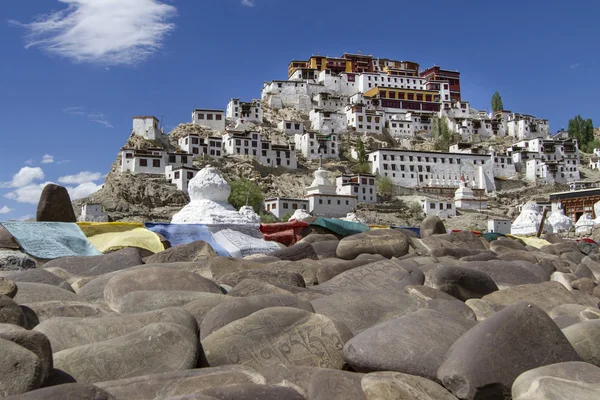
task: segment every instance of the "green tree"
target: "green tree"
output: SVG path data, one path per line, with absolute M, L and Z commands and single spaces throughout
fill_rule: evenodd
M 504 109 L 501 97 L 498 91 L 496 91 L 493 95 L 491 101 L 492 110 L 493 112 L 500 111 Z
M 247 179 L 241 179 L 230 182 L 231 192 L 228 201 L 234 208 L 238 209 L 247 204 L 253 208 L 256 213 L 260 213 L 263 206 L 263 199 L 264 201 L 263 191 L 260 185 Z
M 382 195 L 390 197 L 393 195 L 394 191 L 394 186 L 392 181 L 390 177 L 382 175 L 377 175 L 376 180 L 376 186 L 377 192 L 382 194 Z
M 438 118 L 440 117 L 433 117 L 432 132 L 433 136 L 435 139 L 434 146 L 434 150 L 441 151 L 449 151 L 449 147 L 453 139 L 453 135 L 448 126 L 448 123 L 446 117 Z
M 569 120 L 568 129 L 568 133 L 571 138 L 575 138 L 578 142 L 579 148 L 586 152 L 592 152 L 594 145 L 594 127 L 592 119 L 584 119 L 578 114 L 575 118 Z
M 365 146 L 363 141 L 359 138 L 357 139 L 355 147 L 357 155 L 357 161 L 356 165 L 352 168 L 354 172 L 361 173 L 369 173 L 371 169 L 370 165 L 368 161 L 368 156 L 366 152 Z

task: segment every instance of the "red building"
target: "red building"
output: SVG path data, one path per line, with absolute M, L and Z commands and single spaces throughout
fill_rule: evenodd
M 449 83 L 451 101 L 461 101 L 460 84 L 460 72 L 456 71 L 451 71 L 442 69 L 436 65 L 421 72 L 420 76 L 425 78 L 429 82 L 445 82 Z

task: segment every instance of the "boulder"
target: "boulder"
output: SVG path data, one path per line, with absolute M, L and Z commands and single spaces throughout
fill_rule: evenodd
M 587 400 L 600 398 L 600 368 L 591 364 L 583 362 L 564 362 L 544 366 L 529 370 L 519 375 L 512 385 L 512 400 Z
M 427 301 L 425 308 L 437 311 L 449 317 L 461 320 L 464 319 L 474 321 L 476 321 L 476 316 L 472 309 L 471 309 L 463 302 L 459 300 L 432 299 Z
M 288 295 L 293 293 L 286 290 L 257 279 L 244 279 L 237 284 L 228 292 L 228 296 L 237 297 L 241 297 L 261 295 L 276 294 Z
M 571 279 L 564 273 L 556 271 L 552 275 L 550 279 L 551 281 L 560 283 L 562 285 L 569 291 L 573 290 L 573 288 L 571 284 Z
M 0 332 L 0 339 L 12 342 L 28 350 L 38 357 L 40 369 L 40 381 L 42 384 L 48 381 L 53 370 L 53 362 L 51 345 L 48 339 L 42 334 L 36 331 L 20 330 L 12 330 Z
M 426 301 L 434 299 L 452 300 L 453 302 L 457 298 L 435 288 L 421 285 L 409 285 L 404 288 L 404 292 L 409 295 L 415 298 L 424 300 Z
M 211 281 L 196 274 L 181 270 L 156 267 L 144 268 L 124 271 L 112 277 L 106 284 L 104 288 L 104 297 L 110 307 L 114 310 L 120 312 L 122 308 L 127 304 L 127 297 L 133 294 L 137 291 L 166 291 L 173 290 L 177 291 L 204 292 L 221 294 L 222 293 L 218 285 Z
M 29 350 L 11 341 L 0 338 L 0 370 L 0 396 L 6 396 L 24 393 L 31 390 L 37 389 L 41 386 L 43 377 L 42 372 L 42 364 L 38 356 Z
M 574 324 L 567 327 L 562 330 L 564 334 L 576 351 L 582 360 L 596 366 L 600 366 L 600 319 L 595 319 Z
M 19 271 L 31 269 L 36 268 L 37 264 L 35 260 L 26 254 L 19 251 L 9 250 L 0 250 L 0 271 Z
M 44 269 L 38 268 L 19 271 L 9 273 L 4 277 L 12 280 L 15 282 L 21 282 L 40 283 L 45 284 L 52 285 L 64 288 L 68 283 L 64 280 L 58 276 Z
M 431 400 L 458 400 L 454 396 L 443 387 L 437 383 L 425 378 L 396 372 L 376 372 L 365 375 L 362 379 L 361 384 L 362 389 L 367 400 L 396 400 L 400 399 Z
M 317 299 L 311 302 L 315 312 L 340 321 L 355 335 L 369 328 L 412 312 L 424 307 L 426 302 L 407 295 L 402 293 L 390 292 L 378 292 L 352 291 L 350 292 L 341 292 Z
M 117 399 L 107 392 L 95 386 L 95 385 L 79 383 L 68 383 L 55 386 L 34 390 L 23 394 L 6 397 L 5 400 L 66 400 L 115 400 Z
M 425 280 L 425 285 L 446 293 L 460 300 L 465 301 L 472 298 L 480 298 L 487 294 L 497 291 L 498 287 L 490 276 L 484 272 L 472 269 L 454 266 L 439 266 L 429 271 Z
M 575 269 L 574 274 L 579 278 L 588 278 L 592 280 L 596 279 L 593 273 L 590 269 L 589 267 L 588 267 L 580 261 L 578 264 L 577 268 Z
M 18 250 L 21 248 L 20 247 L 13 236 L 4 227 L 0 225 L 0 249 L 5 249 Z
M 493 302 L 481 299 L 468 299 L 465 303 L 468 307 L 472 309 L 476 316 L 477 321 L 482 321 L 488 318 L 497 312 L 505 308 L 504 305 L 497 304 Z
M 265 384 L 265 378 L 253 369 L 238 365 L 228 365 L 221 367 L 206 368 L 162 373 L 96 383 L 96 386 L 113 395 L 116 399 L 139 400 L 156 399 L 158 392 L 162 398 L 167 399 L 172 397 L 198 394 L 205 390 L 215 387 L 248 383 Z
M 32 329 L 40 323 L 51 318 L 62 317 L 74 317 L 78 318 L 93 317 L 102 317 L 112 315 L 106 309 L 96 304 L 92 304 L 84 302 L 70 301 L 46 301 L 42 302 L 28 303 L 22 305 L 22 308 L 28 311 L 26 314 L 28 321 L 29 328 Z
M 509 398 L 511 386 L 518 375 L 533 368 L 558 362 L 579 361 L 577 353 L 557 326 L 543 310 L 530 302 L 519 302 L 503 309 L 470 329 L 453 344 L 446 355 L 446 359 L 438 370 L 437 377 L 447 389 L 451 390 L 454 395 L 462 399 Z
M 17 282 L 18 292 L 14 299 L 17 303 L 22 304 L 47 301 L 78 301 L 79 297 L 74 293 L 56 286 L 38 283 L 22 282 Z
M 363 254 L 352 260 L 344 260 L 336 258 L 332 258 L 318 261 L 319 268 L 317 270 L 317 280 L 319 284 L 321 284 L 329 280 L 335 276 L 341 273 L 351 269 L 375 262 L 385 260 L 386 258 L 378 254 Z
M 236 272 L 225 275 L 217 281 L 221 284 L 225 284 L 234 287 L 243 280 L 250 279 L 259 280 L 274 285 L 284 285 L 302 287 L 306 286 L 305 280 L 301 274 L 281 268 L 267 268 L 263 269 L 254 269 Z
M 182 325 L 167 323 L 152 323 L 134 332 L 108 340 L 71 348 L 53 353 L 55 367 L 64 371 L 74 377 L 79 383 L 90 383 L 146 375 L 151 373 L 175 371 L 189 369 L 196 367 L 201 347 L 195 333 Z
M 225 257 L 219 256 L 206 261 L 205 262 L 209 268 L 213 279 L 217 280 L 226 275 L 236 272 L 248 270 L 268 268 L 270 263 L 262 263 L 252 260 L 238 259 L 230 257 Z M 276 261 L 280 261 L 278 258 Z
M 216 252 L 212 248 L 209 244 L 200 240 L 185 244 L 176 246 L 155 254 L 149 257 L 144 261 L 148 264 L 157 263 L 184 262 L 192 262 L 196 261 L 207 260 L 217 256 Z
M 10 298 L 14 298 L 16 294 L 18 289 L 14 281 L 4 278 L 0 277 L 0 296 L 6 296 Z
M 147 291 L 135 291 L 127 294 L 119 304 L 119 312 L 123 314 L 133 314 L 172 307 L 180 307 L 199 299 L 204 299 L 206 294 L 213 295 L 219 295 L 214 293 L 188 291 L 170 290 L 149 290 Z
M 596 285 L 592 279 L 588 278 L 578 278 L 580 279 L 572 280 L 571 284 L 573 288 L 585 293 L 592 295 Z
M 428 216 L 421 222 L 420 227 L 420 237 L 423 238 L 433 235 L 438 234 L 447 234 L 446 228 L 444 224 L 441 219 L 437 216 Z
M 334 239 L 336 240 L 320 241 L 311 244 L 314 250 L 317 255 L 319 260 L 324 259 L 331 258 L 335 258 L 337 253 L 337 248 L 339 245 L 339 239 Z
M 352 260 L 363 254 L 378 254 L 389 259 L 393 257 L 401 257 L 407 254 L 409 249 L 409 242 L 405 235 L 400 231 L 392 229 L 383 229 L 379 230 L 369 231 L 349 236 L 344 238 L 340 241 L 336 251 L 337 257 L 346 260 Z
M 406 286 L 413 285 L 422 285 L 425 280 L 425 276 L 418 268 L 404 267 L 393 261 L 389 260 L 383 260 L 349 270 L 338 275 L 318 286 L 319 289 L 329 293 L 351 291 L 368 291 L 373 292 L 392 291 L 401 292 Z
M 528 284 L 520 285 L 500 290 L 484 296 L 483 299 L 505 306 L 513 304 L 523 300 L 534 304 L 547 312 L 560 305 L 565 304 L 577 304 L 578 302 L 575 298 L 564 286 L 557 282 L 545 282 L 537 284 Z
M 296 261 L 306 259 L 312 259 L 317 260 L 318 256 L 310 243 L 302 242 L 298 242 L 292 246 L 275 251 L 268 254 L 268 256 L 276 257 L 281 260 Z
M 230 385 L 210 388 L 202 391 L 202 393 L 216 399 L 225 400 L 254 400 L 258 399 L 263 400 L 305 400 L 305 397 L 292 388 L 272 385 L 254 384 L 246 383 L 244 384 Z
M 51 343 L 53 351 L 57 352 L 74 347 L 82 346 L 93 343 L 105 341 L 129 334 L 153 323 L 168 323 L 180 325 L 194 332 L 198 330 L 196 321 L 190 313 L 180 308 L 168 308 L 166 309 L 131 315 L 102 317 L 98 318 L 52 318 L 41 323 L 34 329 L 47 336 Z
M 0 294 L 0 323 L 5 324 L 11 324 L 26 328 L 27 326 L 27 320 L 25 315 L 23 311 L 19 305 L 9 297 Z
M 475 325 L 474 321 L 461 320 L 453 318 L 432 310 L 419 310 L 377 325 L 362 332 L 348 341 L 344 347 L 343 353 L 345 361 L 356 371 L 362 372 L 385 371 L 395 371 L 423 377 L 432 380 L 437 380 L 436 374 L 439 367 L 444 362 L 445 356 L 450 346 L 470 328 Z
M 215 307 L 225 302 L 234 299 L 230 296 L 226 295 L 222 295 L 210 293 L 202 293 L 200 297 L 195 300 L 184 305 L 182 308 L 186 310 L 196 319 L 198 326 L 200 326 L 206 314 Z
M 470 262 L 460 263 L 460 267 L 476 270 L 485 273 L 490 276 L 499 289 L 503 289 L 513 286 L 525 284 L 535 284 L 544 282 L 549 280 L 550 274 L 546 274 L 542 267 L 525 261 L 490 260 L 483 262 Z
M 342 370 L 345 364 L 341 354 L 344 343 L 352 336 L 348 328 L 321 315 L 298 309 L 283 307 L 274 307 L 261 310 L 246 317 L 233 322 L 214 332 L 202 341 L 209 365 L 216 366 L 239 364 L 259 369 L 277 363 L 292 365 L 317 366 Z
M 275 268 L 298 273 L 304 278 L 305 286 L 313 286 L 318 284 L 317 273 L 320 267 L 320 262 L 315 260 L 309 259 L 294 261 L 279 261 L 271 263 L 266 266 L 268 268 Z
M 65 187 L 53 184 L 47 184 L 43 189 L 39 200 L 36 212 L 36 221 L 41 222 L 69 222 L 73 223 L 77 222 L 76 216 L 72 206 L 69 194 Z

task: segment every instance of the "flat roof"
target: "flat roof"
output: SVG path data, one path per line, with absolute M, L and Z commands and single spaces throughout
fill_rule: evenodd
M 154 115 L 144 115 L 140 116 L 136 116 L 132 118 L 135 119 L 143 119 L 152 118 L 158 121 L 158 117 L 157 119 Z
M 286 201 L 293 201 L 304 202 L 308 202 L 308 200 L 301 199 L 295 198 L 275 197 L 277 198 L 273 198 L 265 199 L 264 202 L 281 200 Z
M 585 189 L 574 191 L 569 191 L 559 192 L 553 193 L 549 195 L 550 200 L 577 198 L 592 196 L 600 196 L 600 188 L 592 188 L 590 189 Z
M 203 109 L 195 108 L 194 111 L 204 111 L 217 112 L 224 113 L 224 110 L 208 109 Z
M 426 151 L 410 150 L 391 148 L 384 148 L 371 151 L 366 154 L 370 154 L 382 151 L 402 152 L 409 153 L 427 154 L 436 155 L 442 155 L 463 156 L 475 156 L 482 157 L 484 156 L 489 158 L 491 154 L 480 155 L 482 154 L 464 153 L 438 152 L 432 151 Z

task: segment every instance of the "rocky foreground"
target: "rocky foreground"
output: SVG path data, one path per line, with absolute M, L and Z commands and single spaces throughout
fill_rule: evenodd
M 10 399 L 269 399 L 370 399 L 600 399 L 600 288 L 600 254 L 595 244 L 568 242 L 552 235 L 545 238 L 553 243 L 538 249 L 506 237 L 490 242 L 469 232 L 447 233 L 439 218 L 427 218 L 421 226 L 421 239 L 404 230 L 376 230 L 343 238 L 314 232 L 293 246 L 271 254 L 242 259 L 219 258 L 204 241 L 175 247 L 150 256 L 133 247 L 100 256 L 56 259 L 38 266 L 5 236 L 0 241 L 0 258 L 0 396 Z

